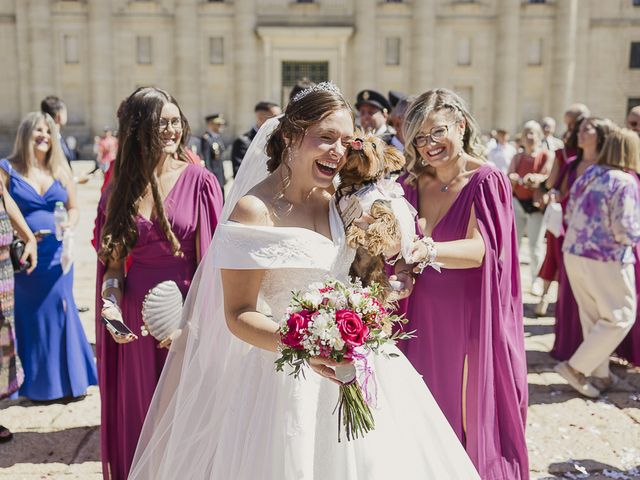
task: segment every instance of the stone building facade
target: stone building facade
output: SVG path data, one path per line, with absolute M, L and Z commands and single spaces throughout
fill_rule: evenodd
M 640 101 L 640 0 L 188 0 L 0 0 L 0 135 L 10 139 L 23 114 L 38 107 L 40 99 L 51 93 L 61 96 L 69 106 L 69 124 L 65 131 L 87 141 L 105 125 L 114 125 L 116 105 L 137 86 L 151 84 L 165 88 L 177 97 L 197 133 L 202 129 L 204 114 L 223 111 L 230 122 L 227 135 L 246 130 L 252 124 L 254 104 L 260 99 L 283 102 L 296 76 L 335 80 L 351 100 L 361 88 L 419 93 L 437 85 L 453 88 L 466 98 L 484 130 L 499 126 L 514 131 L 526 120 L 552 114 L 560 123 L 565 106 L 577 100 L 588 104 L 594 113 L 622 122 L 629 105 Z

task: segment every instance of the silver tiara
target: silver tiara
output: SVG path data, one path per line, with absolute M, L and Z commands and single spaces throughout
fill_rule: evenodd
M 322 91 L 332 92 L 337 94 L 342 95 L 338 87 L 333 83 L 329 81 L 321 82 L 311 87 L 305 89 L 300 92 L 293 97 L 292 102 L 296 102 L 300 100 L 313 92 Z

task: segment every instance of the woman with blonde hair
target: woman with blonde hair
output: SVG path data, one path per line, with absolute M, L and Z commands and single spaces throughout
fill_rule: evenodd
M 61 148 L 56 125 L 48 114 L 33 112 L 26 115 L 19 127 L 12 156 L 0 161 L 0 177 L 7 191 L 17 204 L 29 227 L 38 239 L 38 264 L 31 273 L 17 273 L 15 277 L 15 318 L 18 353 L 24 369 L 25 378 L 19 394 L 34 400 L 51 400 L 67 397 L 77 397 L 85 394 L 88 386 L 98 384 L 93 353 L 83 330 L 73 295 L 73 266 L 65 273 L 61 263 L 62 242 L 55 234 L 54 208 L 61 202 L 68 210 L 68 222 L 61 226 L 63 230 L 74 228 L 78 219 L 75 185 Z
M 637 301 L 634 248 L 640 241 L 640 192 L 636 175 L 640 170 L 640 140 L 635 132 L 620 128 L 609 135 L 598 158 L 598 163 L 590 167 L 572 187 L 565 215 L 568 224 L 563 247 L 565 267 L 572 290 L 578 305 L 584 340 L 568 361 L 558 364 L 555 369 L 576 391 L 585 396 L 597 398 L 601 392 L 616 384 L 620 380 L 609 371 L 609 356 L 620 344 L 636 321 Z
M 513 190 L 513 200 L 516 226 L 518 237 L 518 247 L 526 233 L 529 243 L 530 269 L 532 286 L 538 274 L 544 258 L 544 252 L 542 243 L 545 231 L 542 227 L 543 216 L 541 199 L 538 195 L 540 185 L 544 183 L 549 175 L 553 166 L 553 154 L 542 147 L 543 133 L 542 129 L 538 122 L 532 120 L 524 124 L 521 135 L 521 141 L 523 150 L 514 156 L 508 170 L 508 176 L 511 182 Z
M 415 282 L 407 307 L 408 330 L 416 329 L 418 338 L 406 343 L 402 349 L 424 379 L 479 472 L 481 478 L 518 480 L 528 478 L 528 459 L 524 432 L 527 406 L 527 388 L 522 309 L 515 228 L 510 186 L 507 177 L 493 165 L 484 161 L 478 126 L 458 95 L 446 89 L 434 89 L 419 96 L 408 110 L 403 128 L 406 141 L 407 174 L 400 178 L 407 199 L 418 211 L 418 229 L 421 239 L 417 244 L 414 258 L 421 262 L 417 265 L 406 265 L 401 261 L 396 264 L 396 276 L 410 291 L 411 281 Z

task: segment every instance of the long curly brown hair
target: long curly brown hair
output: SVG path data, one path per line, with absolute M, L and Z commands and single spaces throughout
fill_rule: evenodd
M 122 102 L 117 112 L 119 125 L 119 142 L 111 184 L 111 192 L 106 211 L 106 220 L 103 228 L 99 253 L 99 258 L 107 263 L 109 259 L 123 260 L 134 247 L 138 238 L 136 219 L 139 203 L 148 188 L 151 189 L 154 205 L 154 211 L 174 254 L 178 256 L 182 255 L 180 244 L 172 230 L 164 209 L 158 186 L 158 181 L 155 170 L 163 155 L 163 146 L 159 132 L 159 122 L 162 109 L 167 102 L 178 106 L 183 127 L 182 135 L 177 152 L 178 158 L 185 162 L 189 162 L 186 150 L 186 141 L 190 132 L 188 122 L 174 97 L 165 91 L 154 87 L 140 87 Z

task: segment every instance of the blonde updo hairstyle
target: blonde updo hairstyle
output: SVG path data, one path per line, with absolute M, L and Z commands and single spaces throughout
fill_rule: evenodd
M 426 119 L 433 114 L 444 110 L 448 112 L 452 121 L 460 122 L 465 120 L 465 129 L 462 139 L 463 149 L 466 154 L 479 159 L 485 160 L 485 148 L 481 140 L 481 133 L 477 122 L 468 110 L 464 102 L 457 94 L 450 90 L 442 88 L 427 91 L 416 98 L 409 108 L 406 114 L 403 131 L 405 140 L 405 148 L 404 153 L 407 162 L 408 182 L 414 186 L 418 178 L 423 174 L 434 176 L 435 172 L 432 166 L 422 165 L 419 153 L 413 144 L 414 138 L 419 134 Z

